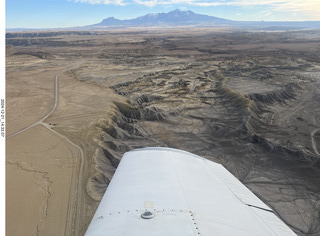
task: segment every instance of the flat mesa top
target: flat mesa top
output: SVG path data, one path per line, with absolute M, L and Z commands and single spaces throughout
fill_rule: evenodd
M 273 212 L 270 208 L 266 205 L 221 165 L 184 151 L 165 148 L 144 148 L 125 153 L 88 229 L 86 235 L 176 235 L 218 235 L 295 235 Z

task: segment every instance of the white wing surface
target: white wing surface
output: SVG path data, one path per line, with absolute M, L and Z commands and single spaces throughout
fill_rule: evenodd
M 295 235 L 293 231 L 276 216 L 273 211 L 221 165 L 184 151 L 166 148 L 144 148 L 125 153 L 89 226 L 85 236 L 115 235 L 120 236 L 190 236 L 200 235 L 204 236 L 223 235 L 238 236 L 279 235 Z

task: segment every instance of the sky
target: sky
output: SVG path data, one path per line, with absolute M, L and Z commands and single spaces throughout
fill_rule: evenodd
M 104 19 L 110 17 L 114 17 L 118 19 L 130 19 L 150 13 L 157 13 L 168 12 L 176 9 L 185 10 L 190 10 L 196 13 L 209 15 L 232 20 L 249 21 L 316 21 L 320 21 L 320 0 L 7 0 L 2 2 L 5 4 L 6 13 L 5 17 L 6 21 L 6 28 L 53 28 L 62 27 L 83 26 L 98 23 Z

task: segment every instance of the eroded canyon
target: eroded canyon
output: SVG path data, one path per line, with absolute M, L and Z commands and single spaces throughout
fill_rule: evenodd
M 45 206 L 46 214 L 40 213 L 27 227 L 41 235 L 57 233 L 54 224 L 61 225 L 60 219 L 65 221 L 59 229 L 67 235 L 80 235 L 84 233 L 103 194 L 124 152 L 140 147 L 157 146 L 172 147 L 188 151 L 222 164 L 274 210 L 299 235 L 320 235 L 320 229 L 320 59 L 320 30 L 254 32 L 225 29 L 186 28 L 176 29 L 154 29 L 142 29 L 82 32 L 82 31 L 36 33 L 12 33 L 7 36 L 7 53 L 6 57 L 7 79 L 7 142 L 7 172 L 13 182 L 24 178 L 28 187 L 28 181 L 23 174 L 15 173 L 24 170 L 15 167 L 24 166 L 27 170 L 39 173 L 36 184 L 30 180 L 32 187 L 47 190 L 44 197 L 37 199 Z M 57 80 L 57 106 L 49 116 L 23 133 L 16 133 L 42 119 L 54 105 L 54 80 Z M 68 211 L 55 212 L 51 211 L 59 201 L 54 199 L 54 195 L 63 193 Z M 54 157 L 59 160 L 60 170 L 55 162 L 44 164 L 33 156 L 45 155 L 48 148 Z M 25 140 L 38 140 L 41 135 L 42 141 L 37 141 L 47 149 L 20 147 Z M 10 200 L 7 215 L 15 218 L 15 199 Z M 13 235 L 19 226 L 7 219 L 7 230 Z M 63 188 L 55 187 L 60 185 L 59 170 L 69 177 Z M 23 193 L 18 188 L 10 190 L 7 194 L 18 195 Z M 55 214 L 62 214 L 66 217 L 49 220 Z M 64 143 L 66 151 L 62 150 L 56 142 Z M 25 198 L 23 202 L 33 201 L 31 192 L 29 198 Z

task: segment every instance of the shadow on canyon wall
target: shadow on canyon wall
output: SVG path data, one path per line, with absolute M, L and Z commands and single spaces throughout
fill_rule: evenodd
M 68 56 L 68 60 L 82 58 L 87 64 L 73 73 L 81 81 L 109 87 L 116 93 L 124 97 L 127 102 L 114 102 L 106 117 L 92 124 L 89 128 L 90 133 L 96 134 L 95 142 L 98 146 L 93 157 L 95 172 L 87 181 L 87 192 L 92 199 L 100 201 L 124 152 L 137 148 L 151 146 L 160 146 L 176 148 L 191 152 L 222 164 L 265 202 L 270 205 L 285 222 L 300 235 L 320 235 L 320 70 L 319 31 L 257 32 L 212 32 L 197 29 L 193 32 L 186 30 L 170 32 L 161 31 L 157 32 L 136 31 L 124 33 L 118 32 L 94 32 L 77 34 L 68 32 L 66 41 L 62 33 L 51 35 L 8 35 L 7 44 L 15 45 L 18 51 L 17 55 L 26 54 L 41 58 L 51 58 Z M 105 65 L 111 65 L 119 69 L 109 70 L 103 74 Z M 31 48 L 22 49 L 26 45 Z
M 97 173 L 89 180 L 88 191 L 96 200 L 101 197 L 124 152 L 140 147 L 151 146 L 166 146 L 186 150 L 222 164 L 269 205 L 298 233 L 317 236 L 320 232 L 319 218 L 320 163 L 317 148 L 319 141 L 320 94 L 318 82 L 315 89 L 297 74 L 293 75 L 292 71 L 297 71 L 297 66 L 284 61 L 281 65 L 269 64 L 270 70 L 259 61 L 253 62 L 240 59 L 226 63 L 207 65 L 203 63 L 195 63 L 176 69 L 146 74 L 134 81 L 117 84 L 111 87 L 115 92 L 127 98 L 127 103 L 114 103 L 113 111 L 110 119 L 101 121 L 97 126 L 102 132 L 99 142 L 100 147 L 96 152 Z

